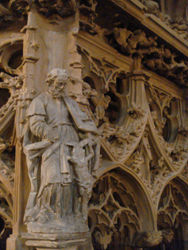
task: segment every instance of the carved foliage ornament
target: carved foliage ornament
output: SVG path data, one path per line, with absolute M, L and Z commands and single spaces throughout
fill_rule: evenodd
M 75 14 L 78 10 L 80 14 L 80 18 L 81 28 L 93 34 L 96 34 L 96 31 L 94 29 L 94 25 L 93 21 L 96 16 L 95 9 L 96 9 L 97 1 L 95 0 L 44 0 L 35 0 L 36 5 L 39 12 L 47 17 L 51 18 L 57 16 L 64 18 Z
M 188 38 L 188 34 L 187 30 L 188 26 L 187 7 L 188 9 L 187 1 L 179 1 L 173 2 L 173 0 L 162 1 L 164 2 L 164 3 L 160 5 L 164 5 L 161 9 L 161 7 L 158 2 L 160 1 L 148 0 L 139 0 L 143 5 L 142 7 L 143 11 L 147 14 L 153 14 L 166 24 L 168 25 L 175 31 L 183 38 L 187 40 Z M 123 0 L 110 0 L 112 1 L 123 9 L 126 10 L 126 5 Z
M 48 17 L 52 15 L 56 15 L 56 14 L 60 16 L 61 17 L 69 16 L 75 13 L 77 5 L 77 1 L 75 0 L 37 0 L 35 1 L 39 8 L 38 11 L 47 17 Z
M 148 123 L 145 130 L 145 131 L 140 142 L 135 151 L 132 155 L 126 162 L 126 166 L 128 166 L 131 170 L 135 172 L 140 179 L 141 179 L 143 183 L 147 188 L 151 198 L 154 205 L 157 206 L 159 197 L 160 197 L 160 193 L 163 187 L 170 176 L 170 173 L 172 173 L 171 169 L 169 167 L 166 163 L 163 156 L 159 157 L 156 153 L 152 143 L 151 142 L 151 136 L 150 138 L 151 133 L 150 128 Z
M 142 6 L 142 10 L 147 14 L 152 14 L 159 18 L 162 21 L 167 25 L 171 27 L 172 29 L 178 33 L 178 35 L 187 40 L 188 38 L 188 34 L 187 30 L 188 26 L 188 20 L 187 11 L 188 7 L 187 2 L 186 0 L 182 1 L 178 1 L 174 2 L 173 0 L 160 1 L 160 5 L 159 6 L 159 1 L 155 0 L 138 0 L 143 4 Z M 126 10 L 126 5 L 124 1 L 122 0 L 110 0 L 113 2 L 124 10 Z M 141 7 L 140 4 L 139 7 Z
M 86 31 L 93 35 L 97 34 L 96 28 L 95 27 L 94 20 L 97 16 L 96 11 L 96 7 L 98 3 L 96 0 L 81 0 L 79 5 L 80 19 L 80 27 L 81 29 Z
M 96 12 L 97 0 L 11 0 L 0 3 L 0 25 L 12 23 L 17 20 L 22 21 L 25 19 L 23 17 L 27 15 L 28 11 L 29 11 L 33 8 L 37 9 L 39 12 L 41 14 L 48 18 L 50 21 L 57 24 L 57 20 L 61 21 L 61 18 L 69 17 L 70 16 L 75 15 L 76 12 L 79 12 L 80 29 L 84 30 L 92 34 L 97 34 L 96 25 L 94 24 L 94 20 L 97 16 Z
M 14 21 L 18 18 L 16 17 L 21 17 L 22 15 L 26 15 L 29 10 L 30 10 L 30 5 L 31 7 L 32 0 L 11 0 L 4 2 L 0 3 L 0 24 L 6 23 L 10 23 Z
M 104 157 L 108 157 L 109 160 L 123 163 L 133 171 L 141 180 L 148 190 L 154 206 L 158 206 L 161 193 L 168 180 L 182 171 L 187 161 L 187 135 L 184 118 L 182 115 L 184 111 L 184 104 L 183 100 L 153 86 L 143 78 L 139 85 L 135 85 L 137 79 L 142 79 L 135 75 L 131 75 L 120 69 L 117 69 L 115 65 L 109 63 L 104 59 L 97 59 L 84 49 L 80 49 L 82 52 L 83 65 L 85 65 L 83 72 L 84 81 L 83 84 L 83 95 L 87 101 L 84 101 L 85 105 L 89 107 L 88 111 L 93 118 L 101 134 L 101 139 L 102 155 L 105 151 Z M 142 93 L 144 101 L 147 97 L 148 102 L 140 103 L 137 93 Z M 149 41 L 140 39 L 140 43 L 146 45 Z M 83 103 L 84 98 L 79 98 Z M 141 82 L 145 86 L 143 90 Z M 143 48 L 140 44 L 139 48 Z M 135 95 L 136 99 L 132 99 Z
M 182 115 L 184 109 L 184 105 L 182 100 L 162 91 L 163 90 L 155 89 L 153 86 L 149 85 L 149 92 L 146 86 L 146 90 L 150 108 L 148 123 L 142 138 L 136 150 L 128 160 L 127 159 L 126 165 L 136 173 L 142 180 L 147 187 L 154 204 L 158 205 L 159 200 L 161 193 L 161 191 L 171 177 L 181 172 L 185 167 L 187 163 L 187 133 L 185 128 L 183 129 L 184 123 L 184 118 Z M 187 170 L 185 169 L 182 173 L 187 179 Z
M 144 128 L 146 124 L 148 111 L 147 106 L 134 97 L 139 88 L 139 84 L 136 84 L 136 80 L 128 77 L 125 71 L 116 68 L 104 61 L 97 60 L 89 56 L 86 50 L 83 50 L 83 55 L 84 65 L 87 65 L 83 73 L 84 75 L 84 79 L 87 83 L 84 88 L 87 88 L 87 92 L 85 89 L 86 97 L 88 98 L 95 122 L 101 134 L 101 145 L 107 153 L 110 158 L 118 160 L 125 161 L 131 155 L 138 144 L 144 131 Z M 145 92 L 143 88 L 139 89 L 139 90 L 144 99 Z M 92 78 L 101 83 L 97 87 L 93 81 Z
M 160 10 L 158 2 L 150 0 L 141 0 L 141 1 L 147 8 L 146 7 L 146 12 L 156 15 L 158 17 L 164 22 L 168 25 L 174 30 L 182 37 L 187 40 L 188 38 L 188 34 L 187 30 L 188 26 L 187 7 L 188 9 L 187 1 L 178 1 L 174 2 L 171 0 L 164 1 L 164 6 L 162 12 L 159 12 L 162 10 Z
M 83 50 L 84 65 L 87 65 L 84 71 L 84 80 L 87 81 L 83 84 L 84 96 L 90 101 L 85 105 L 89 105 L 93 113 L 92 115 L 101 134 L 101 144 L 104 151 L 109 157 L 109 159 L 125 162 L 127 166 L 139 176 L 148 190 L 152 199 L 154 205 L 157 206 L 163 188 L 165 184 L 172 175 L 182 170 L 187 162 L 185 149 L 187 144 L 187 137 L 185 133 L 180 133 L 180 128 L 184 123 L 181 115 L 183 111 L 183 105 L 182 101 L 149 85 L 146 89 L 147 96 L 149 101 L 148 108 L 150 107 L 149 117 L 147 114 L 147 108 L 131 102 L 134 91 L 141 93 L 141 87 L 139 84 L 139 90 L 136 90 L 134 83 L 130 76 L 121 70 L 117 70 L 105 61 L 101 61 L 91 57 L 87 51 Z M 157 145 L 160 155 L 156 150 L 152 145 Z M 95 85 L 95 81 L 100 82 L 100 85 Z M 138 121 L 143 121 L 142 126 Z M 121 107 L 125 111 L 121 113 Z
M 22 84 L 23 82 L 23 77 L 21 76 L 16 77 L 12 77 L 9 75 L 5 73 L 1 73 L 0 76 L 4 81 L 2 82 L 0 82 L 0 87 L 9 90 L 11 94 L 9 100 L 8 98 L 8 102 L 0 108 L 0 134 L 2 134 L 5 130 L 9 124 L 13 117 L 15 113 L 16 106 L 20 96 Z
M 77 1 L 75 0 L 10 0 L 5 3 L 0 4 L 0 19 L 1 23 L 4 22 L 12 22 L 17 16 L 21 16 L 26 15 L 31 8 L 31 6 L 35 4 L 35 5 L 40 13 L 41 13 L 47 17 L 58 15 L 61 17 L 65 17 L 74 14 L 77 6 Z
M 169 158 L 169 163 L 176 171 L 180 171 L 184 168 L 187 161 L 187 130 L 185 127 L 185 118 L 182 114 L 184 110 L 184 105 L 182 100 L 174 97 L 168 94 L 161 91 L 157 90 L 150 85 L 149 87 L 150 95 L 149 93 L 150 99 L 149 103 L 151 112 L 151 118 L 151 127 L 154 125 L 157 135 L 159 142 L 163 149 L 163 154 L 164 158 Z
M 183 59 L 179 60 L 181 56 L 173 53 L 167 48 L 163 45 L 158 46 L 156 41 L 158 37 L 151 37 L 147 38 L 145 32 L 141 30 L 137 30 L 133 32 L 124 28 L 116 27 L 110 31 L 106 32 L 105 31 L 105 35 L 108 39 L 109 44 L 125 55 L 131 55 L 138 54 L 142 57 L 142 61 L 143 65 L 161 75 L 173 81 L 178 85 L 187 86 L 188 76 L 188 67 L 187 60 Z
M 0 235 L 1 239 L 3 239 L 7 237 L 10 233 L 13 226 L 13 196 L 14 176 L 14 162 L 12 158 L 11 156 L 10 158 L 10 153 L 13 147 L 11 142 L 2 138 L 0 138 L 0 210 L 1 224 Z M 2 225 L 4 226 L 2 229 Z
M 0 109 L 0 216 L 4 222 L 4 224 L 1 220 L 1 225 L 4 225 L 4 228 L 2 232 L 0 232 L 1 238 L 6 237 L 11 233 L 11 229 L 13 225 L 13 195 L 15 162 L 14 145 L 15 135 L 13 131 L 13 126 L 14 118 L 22 90 L 23 81 L 22 70 L 22 40 L 18 39 L 13 41 L 8 41 L 0 48 L 1 52 L 0 61 L 0 90 L 1 94 Z

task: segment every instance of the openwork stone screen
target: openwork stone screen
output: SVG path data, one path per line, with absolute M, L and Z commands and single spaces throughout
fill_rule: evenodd
M 89 250 L 134 250 L 138 249 L 167 250 L 188 250 L 188 124 L 187 103 L 188 71 L 188 1 L 155 0 L 3 0 L 0 4 L 0 250 L 42 250 L 46 249 Z

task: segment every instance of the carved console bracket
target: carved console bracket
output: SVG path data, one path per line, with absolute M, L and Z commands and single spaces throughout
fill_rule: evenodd
M 141 248 L 142 247 L 153 247 L 159 245 L 162 241 L 162 232 L 160 231 L 154 231 L 150 232 L 141 232 L 137 234 L 133 241 L 133 246 Z
M 47 249 L 56 250 L 76 250 L 81 246 L 85 246 L 89 247 L 86 249 L 89 249 L 90 241 L 90 235 L 89 233 L 87 234 L 60 234 L 54 234 L 56 235 L 50 234 L 37 234 L 39 235 L 25 234 L 23 235 L 23 239 L 27 241 L 25 243 L 26 245 L 31 250 L 35 249 L 38 250 L 43 250 Z
M 145 32 L 141 30 L 137 30 L 133 31 L 126 29 L 128 28 L 122 28 L 116 27 L 111 30 L 105 32 L 105 36 L 107 37 L 109 44 L 119 51 L 121 53 L 127 56 L 134 56 L 135 53 L 140 55 L 142 58 L 142 65 L 172 81 L 178 85 L 183 86 L 187 86 L 188 78 L 188 70 L 187 59 L 185 59 L 179 54 L 173 52 L 164 45 L 157 42 L 157 37 L 155 36 L 151 37 L 147 37 Z

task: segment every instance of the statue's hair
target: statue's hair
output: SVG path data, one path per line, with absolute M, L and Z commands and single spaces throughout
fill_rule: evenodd
M 64 69 L 56 68 L 52 70 L 48 73 L 47 77 L 46 82 L 48 85 L 49 86 L 53 83 L 55 79 L 59 76 L 63 77 L 65 81 L 69 79 L 69 76 L 66 70 Z
M 55 79 L 59 76 L 60 76 L 66 81 L 64 82 L 68 82 L 68 80 L 74 84 L 76 83 L 80 83 L 83 84 L 83 80 L 69 75 L 67 71 L 64 69 L 56 68 L 52 70 L 48 73 L 47 77 L 46 82 L 48 86 L 51 86 Z

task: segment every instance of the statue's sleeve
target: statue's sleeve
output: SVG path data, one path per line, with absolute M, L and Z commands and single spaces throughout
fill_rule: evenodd
M 46 122 L 46 115 L 45 106 L 43 102 L 38 98 L 35 98 L 31 103 L 28 110 L 27 115 L 29 119 L 29 123 L 30 129 L 33 134 L 38 137 L 44 137 L 45 133 L 46 130 L 48 126 Z

